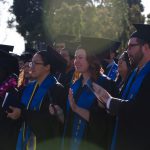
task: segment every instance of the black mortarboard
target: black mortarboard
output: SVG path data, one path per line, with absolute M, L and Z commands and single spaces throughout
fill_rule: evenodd
M 135 37 L 136 37 L 146 42 L 150 42 L 150 25 L 148 24 L 132 24 L 135 26 L 136 30 L 136 31 L 131 34 L 130 38 Z
M 11 55 L 11 53 L 3 52 L 5 51 L 0 51 L 0 63 L 1 69 L 6 72 L 7 72 L 7 75 L 9 75 L 13 73 L 17 74 L 18 76 L 19 72 L 19 68 L 18 61 L 16 57 Z
M 121 43 L 117 41 L 113 41 L 109 39 L 100 38 L 90 37 L 81 37 L 81 47 L 85 48 L 87 50 L 92 54 L 96 55 L 100 58 L 102 58 L 106 55 L 105 54 L 118 49 Z
M 78 42 L 76 41 L 72 42 L 66 42 L 66 48 L 68 51 L 70 55 L 70 56 L 74 56 L 75 52 L 75 51 L 80 44 L 79 40 Z
M 14 46 L 8 45 L 0 44 L 0 50 L 6 52 L 13 52 L 13 50 Z
M 52 47 L 50 46 L 48 46 L 47 49 L 49 59 L 49 63 L 52 67 L 53 68 L 53 72 L 59 71 L 57 72 L 65 72 L 65 71 L 67 64 L 66 60 Z
M 25 63 L 31 61 L 33 56 L 32 54 L 28 52 L 24 52 L 24 54 L 23 52 L 19 58 L 21 60 Z

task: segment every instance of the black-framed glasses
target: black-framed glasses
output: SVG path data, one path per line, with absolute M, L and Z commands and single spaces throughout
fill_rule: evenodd
M 29 65 L 29 67 L 33 67 L 37 65 L 44 65 L 44 63 L 42 62 L 30 62 Z

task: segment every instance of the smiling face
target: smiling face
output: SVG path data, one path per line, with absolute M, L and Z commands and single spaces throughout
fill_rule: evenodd
M 81 73 L 87 73 L 89 68 L 89 64 L 87 60 L 87 55 L 85 50 L 83 49 L 78 49 L 77 51 L 76 49 L 75 56 L 74 63 L 76 71 L 80 72 Z

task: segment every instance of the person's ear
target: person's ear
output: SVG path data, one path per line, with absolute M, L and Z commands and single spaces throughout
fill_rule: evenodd
M 50 64 L 49 64 L 45 66 L 45 69 L 50 72 L 51 67 Z

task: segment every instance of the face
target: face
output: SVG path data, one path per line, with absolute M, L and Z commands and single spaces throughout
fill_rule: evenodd
M 142 46 L 139 42 L 138 44 L 137 38 L 131 38 L 128 43 L 128 50 L 127 51 L 131 65 L 133 66 L 137 66 L 142 60 L 144 56 L 142 49 Z
M 56 43 L 56 51 L 59 52 L 63 49 L 65 48 L 65 43 L 61 42 L 62 43 Z
M 64 50 L 61 50 L 60 54 L 61 54 L 64 59 L 66 60 L 68 65 L 69 65 L 70 61 L 70 57 L 68 51 Z
M 78 49 L 77 51 L 76 49 L 75 56 L 74 63 L 76 71 L 80 72 L 81 73 L 87 73 L 88 72 L 89 64 L 87 60 L 87 58 L 86 51 L 83 49 Z
M 24 65 L 24 64 L 23 60 L 19 60 L 18 64 L 19 62 L 19 69 L 22 69 Z
M 118 61 L 118 71 L 120 75 L 125 74 L 129 73 L 128 72 L 128 68 L 125 60 L 124 61 L 124 57 L 125 56 L 121 55 Z
M 46 73 L 47 75 L 48 70 L 47 66 L 48 67 L 48 65 L 46 66 L 44 66 L 44 63 L 42 59 L 41 55 L 37 54 L 35 54 L 32 59 L 31 72 L 32 70 L 32 76 L 34 79 L 38 79 L 43 77 L 43 75 L 44 77 Z
M 26 62 L 24 65 L 23 70 L 24 68 L 24 72 L 25 78 L 29 78 L 28 79 L 32 78 L 32 72 L 30 66 L 29 67 L 30 62 Z

